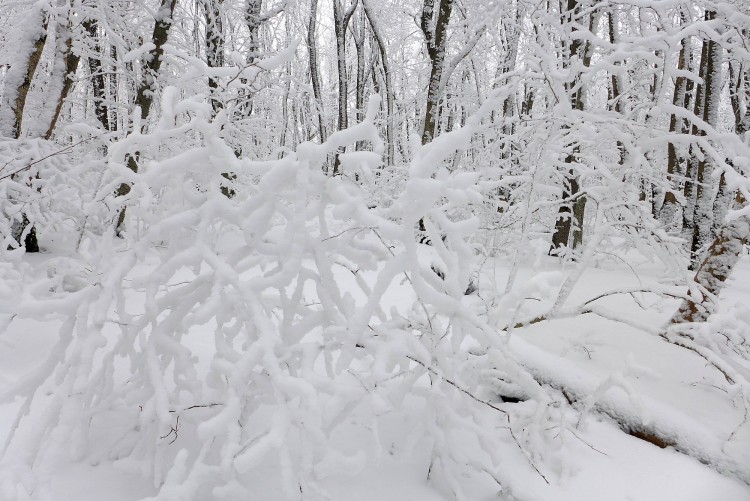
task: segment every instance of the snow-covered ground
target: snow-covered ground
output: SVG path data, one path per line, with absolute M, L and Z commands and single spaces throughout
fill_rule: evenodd
M 566 422 L 577 426 L 559 432 L 556 457 L 528 457 L 511 447 L 498 456 L 497 479 L 513 479 L 502 488 L 486 475 L 461 474 L 460 481 L 466 497 L 473 500 L 658 501 L 750 501 L 750 427 L 739 399 L 727 393 L 721 373 L 696 354 L 631 325 L 588 314 L 571 318 L 540 322 L 513 330 L 508 348 L 537 379 L 565 387 L 565 397 L 576 403 L 576 411 L 565 409 Z M 285 487 L 276 463 L 254 468 L 242 481 L 255 492 L 254 500 L 300 499 L 437 501 L 450 498 L 444 485 L 430 473 L 430 445 L 416 431 L 435 418 L 424 407 L 406 405 L 399 418 L 381 420 L 378 433 L 354 419 L 335 435 L 341 449 L 357 457 L 357 451 L 387 450 L 387 454 L 363 454 L 348 472 L 339 465 L 319 472 L 319 491 L 300 493 Z M 98 424 L 101 445 L 94 438 L 89 445 L 96 452 L 80 462 L 71 460 L 63 440 L 28 472 L 22 464 L 23 449 L 12 448 L 2 464 L 6 475 L 13 470 L 15 480 L 36 477 L 32 499 L 56 501 L 136 501 L 158 492 L 137 464 L 95 453 L 113 441 L 106 424 Z M 40 365 L 58 335 L 59 324 L 18 318 L 11 321 L 0 335 L 0 386 L 7 386 Z M 565 304 L 572 307 L 616 287 L 658 285 L 660 271 L 648 265 L 638 267 L 610 265 L 586 270 Z M 661 326 L 679 303 L 647 294 L 622 294 L 601 299 L 601 306 L 636 325 Z M 548 259 L 534 269 L 520 269 L 516 289 L 531 291 L 517 320 L 544 309 L 533 296 L 534 284 L 541 279 L 555 281 L 566 275 L 557 262 Z M 722 311 L 750 305 L 750 259 L 742 260 L 721 300 Z M 611 417 L 624 414 L 674 439 L 674 446 L 662 448 L 623 432 Z M 479 295 L 488 296 L 506 280 L 508 268 L 501 262 L 487 264 L 479 282 Z M 174 450 L 194 446 L 190 427 L 202 420 L 199 408 L 170 445 Z M 21 402 L 0 406 L 0 439 L 4 444 Z M 3 501 L 24 500 L 23 489 L 15 489 L 6 478 L 0 497 Z M 468 461 L 479 452 L 477 444 L 467 439 L 463 452 Z M 524 406 L 526 402 L 498 404 Z M 25 422 L 26 430 L 33 429 L 33 423 Z M 113 431 L 118 419 L 112 415 Z

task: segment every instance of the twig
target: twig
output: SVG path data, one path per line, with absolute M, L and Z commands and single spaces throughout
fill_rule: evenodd
M 593 450 L 603 455 L 608 456 L 606 453 L 596 448 L 579 436 L 578 436 L 574 430 L 575 429 L 570 429 L 566 430 L 569 431 L 573 436 Z
M 592 358 L 589 349 L 584 346 L 581 346 L 583 350 L 584 350 L 587 355 L 590 361 Z
M 729 375 L 728 371 L 718 365 L 699 349 L 701 346 L 697 344 L 693 346 L 687 342 L 679 335 L 671 335 L 668 333 L 663 333 L 659 335 L 668 342 L 677 346 L 685 348 L 695 353 L 705 360 L 706 360 L 707 364 L 712 366 L 720 372 L 725 378 L 728 383 L 735 384 L 735 380 Z
M 531 459 L 523 448 L 515 435 L 513 431 L 512 426 L 510 426 L 510 417 L 511 416 L 507 415 L 509 426 L 508 428 L 511 436 L 521 452 L 533 468 L 545 482 L 549 485 L 548 479 L 544 476 Z
M 499 412 L 507 416 L 508 412 L 500 408 L 493 404 L 474 395 L 469 391 L 453 381 L 440 374 L 434 369 L 411 355 L 406 355 L 406 358 L 420 365 L 432 374 L 438 377 L 474 400 Z
M 391 256 L 395 258 L 395 254 L 392 249 L 385 241 L 379 233 L 376 228 L 369 228 L 378 238 L 384 246 Z M 422 308 L 425 314 L 426 319 L 429 326 L 430 330 L 433 330 L 431 319 L 427 308 L 423 301 L 417 296 L 417 300 Z M 403 271 L 403 275 L 404 275 L 406 279 L 413 288 L 414 284 L 411 278 L 406 271 Z
M 406 358 L 422 366 L 429 372 L 438 377 L 469 397 L 477 402 L 486 406 L 505 415 L 508 425 L 508 429 L 512 438 L 519 449 L 532 467 L 549 486 L 549 481 L 545 476 L 537 467 L 527 453 L 516 436 L 512 428 L 510 414 L 506 411 L 487 401 L 476 396 L 469 391 L 453 381 L 440 374 L 434 369 L 428 366 L 428 365 L 412 356 L 407 355 Z
M 338 237 L 348 232 L 356 230 L 359 233 L 368 229 L 369 228 L 363 227 L 352 227 L 354 228 L 349 228 L 342 231 L 336 234 L 327 237 L 322 239 L 321 242 L 324 242 Z
M 211 403 L 207 404 L 198 404 L 187 407 L 182 409 L 176 410 L 171 410 L 168 412 L 172 413 L 176 413 L 194 409 L 199 408 L 210 408 L 218 406 L 222 406 L 225 404 L 219 403 Z
M 173 444 L 177 439 L 178 438 L 179 422 L 180 417 L 179 414 L 176 417 L 176 422 L 174 427 L 171 427 L 170 431 L 165 435 L 164 436 L 160 436 L 160 439 L 165 439 L 174 433 L 174 437 L 169 443 L 169 445 Z
M 30 168 L 36 164 L 45 160 L 52 157 L 65 152 L 70 149 L 83 143 L 102 136 L 103 134 L 98 135 L 89 137 L 82 140 L 67 146 L 55 152 L 51 153 L 28 164 L 6 175 L 0 176 L 0 181 L 8 178 L 18 173 Z

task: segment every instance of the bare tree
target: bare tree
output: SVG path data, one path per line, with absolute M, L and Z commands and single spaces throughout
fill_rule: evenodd
M 703 260 L 698 268 L 693 280 L 699 290 L 697 296 L 683 301 L 681 305 L 670 321 L 673 324 L 705 321 L 715 311 L 717 298 L 726 281 L 739 260 L 743 247 L 750 243 L 750 218 L 744 216 L 728 222 L 720 228 L 716 237 L 709 247 Z
M 395 161 L 394 112 L 394 103 L 395 97 L 385 41 L 369 4 L 370 0 L 362 0 L 363 7 L 374 38 L 377 44 L 380 57 L 380 63 L 383 70 L 385 86 L 386 112 L 386 132 L 387 154 L 386 162 L 391 163 Z
M 211 69 L 224 66 L 225 37 L 223 17 L 223 8 L 224 0 L 204 0 L 204 9 L 206 29 L 206 54 L 207 64 Z M 224 108 L 224 102 L 218 97 L 219 85 L 219 79 L 209 74 L 208 83 L 211 103 L 214 115 Z M 231 182 L 236 178 L 236 174 L 229 172 L 225 172 L 221 175 L 228 181 L 227 185 L 222 185 L 220 189 L 224 196 L 231 198 L 235 196 L 235 191 L 231 186 Z M 251 41 L 247 59 L 254 60 L 257 49 Z M 255 40 L 256 33 L 251 32 L 250 40 Z M 248 11 L 251 9 L 250 5 L 256 3 L 251 0 L 248 5 Z M 239 158 L 241 153 L 238 149 L 235 153 Z M 250 18 L 246 11 L 246 19 Z
M 337 130 L 345 130 L 348 126 L 348 111 L 347 107 L 348 87 L 348 81 L 346 61 L 346 34 L 350 21 L 358 3 L 358 0 L 354 0 L 352 4 L 345 11 L 340 0 L 333 0 L 334 27 L 336 43 L 338 80 L 338 117 Z
M 20 41 L 16 60 L 11 64 L 5 76 L 4 82 L 3 101 L 0 107 L 0 134 L 15 139 L 21 138 L 23 115 L 27 97 L 33 78 L 41 57 L 43 49 L 47 39 L 47 29 L 48 21 L 46 13 L 41 9 L 34 9 L 30 15 L 29 25 L 35 32 L 26 34 L 26 40 Z
M 725 215 L 733 201 L 736 209 L 746 208 L 747 200 L 741 191 L 736 192 L 733 198 L 722 194 L 722 185 L 725 192 L 729 192 L 725 179 L 722 173 L 719 191 L 713 208 L 718 211 L 714 215 L 715 235 L 696 271 L 693 282 L 697 289 L 690 299 L 684 300 L 677 312 L 673 316 L 670 323 L 675 324 L 706 321 L 715 310 L 719 293 L 738 262 L 743 248 L 750 243 L 750 216 L 740 213 L 729 221 L 725 221 Z M 745 145 L 750 145 L 750 68 L 741 58 L 730 58 L 729 97 L 734 120 L 735 133 Z M 704 117 L 714 121 L 716 111 L 713 107 L 717 106 L 718 102 L 712 102 L 708 99 L 719 99 L 720 78 L 717 73 L 721 62 L 718 44 L 703 42 L 712 63 L 706 62 L 704 83 L 706 87 Z M 741 33 L 741 38 L 747 40 L 747 31 Z M 713 19 L 714 14 L 707 12 L 705 17 Z M 717 209 L 716 202 L 727 205 Z M 723 196 L 730 200 L 721 200 Z
M 355 91 L 355 100 L 356 118 L 359 122 L 364 116 L 364 109 L 365 77 L 365 45 L 367 32 L 364 20 L 364 10 L 360 9 L 361 14 L 354 18 L 351 31 L 355 46 L 357 59 Z
M 700 160 L 699 147 L 695 144 L 690 144 L 685 173 L 685 183 L 683 193 L 685 200 L 683 208 L 683 232 L 692 249 L 692 241 L 695 219 L 697 188 L 697 171 Z M 699 79 L 695 86 L 695 98 L 693 104 L 693 115 L 702 118 L 704 114 L 705 104 L 705 83 L 709 45 L 704 42 L 701 48 L 700 59 L 697 63 L 699 72 Z M 693 123 L 690 130 L 691 136 L 704 136 L 705 132 L 697 124 Z M 696 263 L 691 263 L 692 267 Z
M 424 0 L 420 22 L 420 26 L 426 42 L 427 50 L 431 65 L 422 136 L 422 145 L 431 142 L 438 132 L 438 117 L 441 94 L 441 85 L 445 68 L 447 37 L 447 30 L 453 7 L 453 0 L 438 0 L 439 4 L 437 14 L 435 12 L 435 0 Z
M 697 162 L 696 179 L 696 194 L 695 211 L 693 215 L 692 236 L 690 249 L 692 254 L 691 269 L 696 269 L 700 261 L 699 255 L 701 250 L 710 240 L 713 224 L 713 204 L 714 196 L 712 182 L 713 161 L 709 155 L 702 155 Z M 705 56 L 701 61 L 701 74 L 703 82 L 701 113 L 700 118 L 710 126 L 716 126 L 718 118 L 718 112 L 721 90 L 721 73 L 723 49 L 714 39 L 708 39 L 703 42 Z M 705 21 L 711 21 L 716 17 L 714 12 L 707 10 L 705 14 Z M 706 136 L 706 131 L 700 128 L 697 135 Z
M 136 94 L 134 105 L 140 108 L 141 128 L 145 130 L 152 105 L 157 94 L 157 82 L 160 69 L 163 61 L 164 47 L 167 41 L 173 21 L 173 15 L 177 0 L 161 0 L 160 6 L 155 15 L 155 22 L 152 37 L 153 48 L 149 51 L 148 56 L 144 58 L 143 75 Z M 129 169 L 136 173 L 138 172 L 137 153 L 127 156 L 127 165 Z M 117 197 L 123 197 L 129 194 L 131 189 L 130 185 L 126 183 L 121 183 L 116 192 Z M 116 227 L 118 233 L 122 230 L 126 211 L 124 207 L 119 214 Z
M 554 253 L 563 248 L 575 249 L 583 243 L 583 224 L 585 212 L 586 196 L 581 192 L 579 176 L 576 172 L 575 165 L 578 161 L 579 151 L 578 145 L 572 145 L 572 151 L 566 155 L 564 163 L 569 166 L 564 178 L 562 200 L 558 213 L 552 238 L 552 244 L 550 252 Z M 572 110 L 584 112 L 584 87 L 580 81 L 580 73 L 583 68 L 590 66 L 591 57 L 592 53 L 590 43 L 585 43 L 578 33 L 582 31 L 581 27 L 578 23 L 578 19 L 582 6 L 579 0 L 567 0 L 567 5 L 565 13 L 561 13 L 563 25 L 570 24 L 572 31 L 570 40 L 563 40 L 563 64 L 569 68 L 581 65 L 576 71 L 571 72 L 572 77 L 565 85 Z M 596 15 L 592 13 L 589 17 L 589 33 L 596 25 Z
M 668 180 L 671 184 L 671 189 L 666 191 L 659 217 L 663 225 L 670 224 L 676 216 L 678 205 L 676 193 L 680 185 L 679 179 L 685 175 L 685 161 L 674 141 L 669 141 L 668 146 L 667 173 Z M 693 86 L 693 81 L 681 73 L 675 78 L 672 104 L 678 108 L 690 109 Z M 684 37 L 681 42 L 677 69 L 681 71 L 692 71 L 693 63 L 692 48 L 689 37 Z M 670 117 L 669 133 L 684 134 L 689 132 L 689 124 L 687 120 L 672 113 Z M 683 13 L 683 22 L 687 21 Z
M 336 43 L 338 82 L 338 99 L 337 130 L 345 130 L 348 126 L 348 80 L 346 58 L 346 32 L 359 0 L 355 0 L 345 11 L 340 0 L 333 0 L 334 28 Z M 333 176 L 340 175 L 340 168 L 339 151 L 336 155 L 333 168 Z
M 44 136 L 46 140 L 51 138 L 58 122 L 64 104 L 74 84 L 74 77 L 78 67 L 81 56 L 73 51 L 73 43 L 72 22 L 70 17 L 72 6 L 68 4 L 64 6 L 64 15 L 58 15 L 56 33 L 56 51 L 55 58 L 63 67 L 62 84 L 50 123 Z
M 98 24 L 95 18 L 91 17 L 84 20 L 83 27 L 91 40 L 94 55 L 87 58 L 93 96 L 94 111 L 97 118 L 104 130 L 114 130 L 114 123 L 110 120 L 109 113 L 109 107 L 107 103 L 106 88 L 104 75 L 105 71 L 103 63 L 103 55 L 98 32 Z
M 318 66 L 318 58 L 316 32 L 317 20 L 317 8 L 318 0 L 311 0 L 310 7 L 310 14 L 308 26 L 307 40 L 309 59 L 310 76 L 312 85 L 318 120 L 318 135 L 321 143 L 325 141 L 327 137 L 324 122 L 324 109 L 322 95 L 320 74 Z
M 206 53 L 207 65 L 211 68 L 222 67 L 224 64 L 224 33 L 222 9 L 223 4 L 223 0 L 204 0 L 204 11 L 206 27 Z M 218 79 L 212 75 L 209 75 L 208 80 L 209 91 L 211 96 L 211 103 L 214 113 L 218 113 L 219 110 L 223 108 L 223 103 L 218 99 L 216 95 L 219 85 Z
M 259 56 L 260 52 L 260 28 L 264 19 L 261 15 L 261 0 L 248 0 L 245 11 L 245 24 L 248 30 L 248 36 L 246 60 L 249 64 L 253 64 Z
M 734 119 L 734 131 L 742 140 L 750 128 L 750 90 L 750 65 L 746 62 L 740 62 L 739 58 L 729 58 L 729 99 Z M 715 238 L 717 229 L 723 225 L 728 211 L 732 203 L 733 194 L 726 181 L 726 174 L 722 171 L 716 196 L 713 206 L 713 234 Z M 741 36 L 743 40 L 748 40 L 748 31 L 744 30 Z M 727 163 L 733 166 L 733 159 L 726 159 Z
M 254 64 L 261 55 L 261 46 L 260 31 L 263 24 L 286 9 L 288 0 L 281 0 L 274 6 L 263 12 L 262 9 L 262 0 L 247 0 L 244 19 L 248 34 L 247 51 L 246 60 L 248 64 Z
M 42 54 L 47 38 L 47 28 L 48 22 L 47 13 L 41 8 L 36 8 L 30 13 L 28 25 L 33 31 L 25 33 L 24 40 L 20 41 L 16 60 L 10 66 L 5 76 L 2 102 L 0 104 L 0 135 L 13 139 L 19 139 L 22 135 L 22 129 L 24 110 L 29 90 Z M 39 247 L 35 227 L 31 224 L 26 213 L 22 212 L 20 221 L 13 222 L 13 238 L 23 246 L 27 252 L 39 252 Z M 20 182 L 24 174 L 20 174 L 12 177 Z

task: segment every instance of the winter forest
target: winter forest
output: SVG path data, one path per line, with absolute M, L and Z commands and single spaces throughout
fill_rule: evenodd
M 0 501 L 412 500 L 417 501 L 750 501 L 750 13 L 748 0 L 0 0 Z

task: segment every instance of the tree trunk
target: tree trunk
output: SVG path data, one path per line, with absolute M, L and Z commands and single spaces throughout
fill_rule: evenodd
M 224 0 L 204 0 L 204 9 L 206 28 L 206 56 L 208 68 L 224 67 L 224 56 L 225 38 L 223 22 L 223 6 Z M 219 87 L 219 79 L 209 75 L 208 82 L 210 100 L 214 116 L 224 108 L 224 104 L 219 97 L 218 93 Z M 237 178 L 235 173 L 225 172 L 221 175 L 228 181 L 220 187 L 221 193 L 228 198 L 233 198 L 236 194 L 231 185 L 232 181 Z M 239 157 L 241 153 L 235 150 L 235 154 Z
M 92 40 L 96 57 L 88 57 L 88 65 L 94 99 L 93 100 L 95 115 L 105 131 L 113 130 L 109 117 L 108 106 L 106 102 L 106 98 L 104 72 L 102 61 L 102 52 L 99 42 L 97 21 L 94 19 L 85 19 L 82 26 Z
M 394 131 L 395 127 L 394 104 L 395 96 L 392 82 L 392 78 L 387 55 L 385 42 L 369 5 L 369 0 L 362 0 L 364 10 L 379 50 L 380 60 L 384 75 L 386 100 L 386 133 L 387 153 L 386 164 L 392 164 L 395 160 L 395 138 Z
M 222 14 L 222 8 L 223 0 L 204 0 L 204 9 L 206 28 L 206 54 L 207 64 L 209 68 L 224 67 L 224 34 Z M 214 114 L 218 113 L 223 107 L 223 103 L 218 99 L 217 92 L 219 85 L 218 79 L 209 75 L 208 82 L 211 103 Z
M 696 185 L 699 160 L 698 149 L 698 145 L 692 144 L 690 150 L 686 167 L 684 192 L 685 202 L 683 209 L 683 232 L 692 250 L 692 239 L 694 231 L 697 185 Z M 702 118 L 704 114 L 705 102 L 705 84 L 708 54 L 708 44 L 703 41 L 701 52 L 699 67 L 699 75 L 701 83 L 696 85 L 693 113 L 696 117 Z M 697 136 L 706 134 L 697 125 L 693 124 L 691 128 L 691 136 Z
M 734 126 L 735 133 L 743 140 L 750 122 L 750 83 L 750 72 L 746 63 L 742 64 L 736 58 L 730 58 L 728 66 L 729 70 L 729 95 L 731 107 L 735 121 Z M 716 197 L 713 206 L 713 219 L 712 238 L 716 236 L 717 230 L 725 223 L 725 219 L 733 199 L 733 194 L 727 185 L 725 173 L 722 172 Z M 727 158 L 726 163 L 733 166 L 733 161 Z M 747 31 L 742 35 L 747 38 Z M 743 117 L 743 107 L 746 113 Z
M 453 0 L 438 0 L 439 4 L 436 20 L 434 10 L 436 0 L 424 0 L 423 8 L 420 20 L 420 26 L 426 41 L 428 55 L 431 63 L 431 67 L 421 139 L 423 145 L 430 143 L 437 134 L 439 125 L 438 116 L 440 105 L 440 99 L 442 91 L 441 86 L 444 69 L 447 40 L 447 29 L 453 6 Z M 422 218 L 418 222 L 418 228 L 421 235 L 420 242 L 429 244 L 429 239 L 425 236 L 426 228 Z
M 144 58 L 143 75 L 138 88 L 134 104 L 140 108 L 141 131 L 145 131 L 150 112 L 157 90 L 157 81 L 160 68 L 163 61 L 163 47 L 167 40 L 173 20 L 172 18 L 177 0 L 161 0 L 161 4 L 155 16 L 155 21 L 152 38 L 154 47 L 148 52 L 148 57 Z M 138 173 L 137 152 L 127 156 L 127 165 L 134 173 Z M 122 197 L 128 195 L 131 189 L 130 185 L 126 183 L 121 183 L 116 192 L 117 197 Z M 122 232 L 126 211 L 124 206 L 119 214 L 116 226 L 116 230 L 118 234 Z
M 583 225 L 586 201 L 585 195 L 580 195 L 580 179 L 573 166 L 578 162 L 578 146 L 574 144 L 572 153 L 567 155 L 565 159 L 565 164 L 570 165 L 563 188 L 562 203 L 559 208 L 549 254 L 559 253 L 563 248 L 574 249 L 580 247 L 583 241 Z M 570 42 L 565 57 L 564 64 L 568 69 L 579 58 L 582 62 L 584 68 L 590 66 L 591 52 L 589 44 L 574 36 L 578 30 L 574 23 L 573 28 L 573 38 Z M 580 112 L 584 111 L 584 101 L 583 97 L 584 89 L 582 85 L 574 89 L 581 72 L 577 72 L 573 80 L 566 83 L 572 109 Z M 578 13 L 579 9 L 578 0 L 568 0 L 566 18 L 564 22 L 570 23 Z M 591 15 L 589 31 L 595 26 L 595 16 Z
M 150 114 L 150 110 L 157 92 L 157 82 L 159 73 L 163 60 L 164 45 L 166 44 L 171 26 L 173 22 L 172 18 L 177 0 L 161 0 L 161 5 L 155 16 L 155 23 L 152 38 L 154 46 L 149 52 L 149 56 L 145 60 L 143 71 L 143 77 L 138 89 L 135 101 L 135 106 L 140 106 L 141 112 L 142 127 L 146 128 L 146 121 Z
M 346 61 L 346 33 L 349 22 L 359 0 L 355 0 L 350 8 L 344 11 L 340 0 L 333 0 L 334 30 L 336 42 L 338 82 L 338 107 L 337 130 L 341 131 L 348 127 L 348 81 Z M 339 154 L 344 152 L 341 148 L 335 157 L 333 171 L 333 176 L 340 175 L 340 165 Z
M 50 123 L 44 137 L 46 139 L 50 139 L 55 129 L 65 101 L 74 83 L 74 78 L 80 60 L 80 56 L 72 51 L 72 45 L 73 39 L 71 31 L 71 25 L 69 15 L 64 18 L 59 20 L 57 30 L 57 49 L 56 58 L 60 60 L 64 67 L 63 82 Z
M 244 15 L 245 25 L 248 31 L 245 60 L 248 65 L 254 65 L 260 56 L 260 28 L 264 20 L 261 12 L 262 0 L 247 0 Z M 253 114 L 253 103 L 251 97 L 251 90 L 248 86 L 248 82 L 246 78 L 240 78 L 242 86 L 239 91 L 239 104 L 237 107 L 241 118 L 247 118 Z M 239 157 L 242 156 L 242 148 L 238 148 L 235 154 Z M 218 0 L 208 0 L 214 2 Z
M 355 100 L 356 118 L 357 122 L 361 122 L 365 115 L 364 104 L 366 77 L 365 67 L 366 63 L 365 58 L 365 52 L 366 28 L 363 9 L 361 9 L 362 14 L 355 18 L 356 23 L 353 26 L 352 31 L 357 57 L 357 68 L 355 88 Z M 358 141 L 355 146 L 355 150 L 360 152 L 364 147 L 363 141 Z
M 22 135 L 22 126 L 24 110 L 29 90 L 47 39 L 47 15 L 42 9 L 36 9 L 30 17 L 28 25 L 39 29 L 34 33 L 29 33 L 27 38 L 19 42 L 16 59 L 7 71 L 4 81 L 3 99 L 0 105 L 0 136 L 5 136 L 12 139 L 19 139 Z M 21 221 L 14 222 L 12 226 L 12 238 L 25 248 L 26 252 L 40 252 L 35 228 L 25 212 L 21 212 Z M 14 181 L 23 182 L 23 174 L 13 176 Z
M 309 57 L 310 74 L 318 120 L 318 135 L 321 143 L 325 142 L 327 137 L 324 125 L 324 108 L 322 94 L 320 74 L 318 66 L 317 42 L 316 38 L 317 14 L 317 6 L 318 0 L 311 0 L 310 9 L 310 17 L 308 27 L 307 41 Z
M 750 217 L 745 215 L 725 223 L 723 216 L 715 221 L 721 223 L 711 244 L 694 277 L 694 283 L 700 287 L 701 296 L 684 301 L 669 323 L 676 324 L 692 322 L 704 322 L 715 310 L 717 297 L 739 259 L 744 246 L 750 244 Z M 735 120 L 735 132 L 746 145 L 750 144 L 750 139 L 747 135 L 750 124 L 750 72 L 747 68 L 737 67 L 736 60 L 730 59 L 730 102 Z M 734 199 L 736 207 L 745 207 L 748 203 L 738 191 Z M 721 176 L 718 200 L 723 197 L 722 192 L 729 192 L 723 175 Z M 717 89 L 719 84 L 714 80 L 715 76 L 705 85 L 714 84 L 713 91 Z M 724 212 L 730 207 L 731 199 Z
M 16 60 L 11 65 L 5 76 L 5 83 L 2 102 L 0 106 L 0 134 L 17 140 L 22 134 L 22 128 L 23 114 L 27 96 L 47 38 L 47 15 L 40 9 L 35 11 L 32 16 L 38 18 L 29 21 L 29 26 L 38 26 L 39 30 L 20 43 Z
M 354 39 L 357 56 L 357 70 L 355 88 L 355 100 L 356 118 L 359 123 L 364 117 L 364 99 L 366 79 L 365 42 L 367 32 L 364 17 L 364 13 L 355 20 L 357 21 L 352 30 L 353 39 Z
M 515 69 L 520 39 L 520 27 L 522 24 L 522 18 L 523 12 L 520 2 L 516 2 L 516 7 L 515 22 L 509 21 L 506 23 L 505 30 L 507 34 L 508 44 L 502 62 L 498 67 L 496 74 L 496 79 L 495 86 L 501 76 L 506 74 Z M 514 133 L 513 118 L 515 114 L 515 99 L 516 93 L 511 93 L 503 102 L 503 116 L 504 120 L 503 131 L 504 135 L 509 136 Z
M 703 322 L 715 311 L 717 298 L 727 279 L 738 261 L 744 245 L 750 244 L 750 218 L 745 216 L 734 220 L 722 226 L 709 248 L 704 259 L 697 271 L 693 280 L 701 289 L 701 296 L 684 301 L 669 323 L 678 324 L 692 322 Z
M 679 153 L 676 144 L 670 141 L 668 145 L 667 158 L 667 179 L 671 186 L 666 192 L 659 216 L 660 222 L 664 225 L 669 226 L 674 222 L 678 207 L 678 202 L 676 193 L 680 185 L 679 179 L 685 175 L 684 160 Z M 688 108 L 690 104 L 690 91 L 692 87 L 692 80 L 680 75 L 675 79 L 673 99 L 673 106 L 683 108 Z M 692 68 L 692 50 L 689 38 L 682 38 L 677 70 L 689 72 Z M 687 124 L 684 119 L 672 114 L 670 118 L 669 133 L 682 134 L 688 132 Z
M 118 58 L 117 48 L 113 43 L 109 48 L 110 57 L 113 65 L 114 66 L 108 77 L 108 84 L 109 92 L 108 97 L 111 103 L 106 109 L 109 121 L 109 130 L 114 131 L 119 130 L 118 113 L 118 106 L 120 102 L 120 87 L 119 68 L 121 64 Z
M 613 73 L 610 80 L 609 101 L 614 111 L 619 114 L 625 113 L 626 109 L 622 92 L 625 87 L 621 81 L 621 77 L 614 72 Z M 619 37 L 617 31 L 617 25 L 614 8 L 610 8 L 607 12 L 608 29 L 610 42 L 613 46 L 618 43 Z M 625 147 L 622 142 L 618 140 L 617 145 L 618 157 L 619 165 L 624 165 L 626 157 Z M 619 60 L 615 62 L 615 66 L 621 66 Z
M 289 141 L 290 118 L 289 107 L 289 98 L 291 91 L 291 86 L 293 71 L 292 61 L 287 61 L 285 68 L 286 75 L 288 76 L 284 84 L 284 90 L 282 96 L 282 116 L 283 126 L 280 139 L 280 146 L 287 149 Z M 290 18 L 287 16 L 284 21 L 285 33 L 285 42 L 288 47 L 291 44 L 292 38 L 290 22 Z M 294 104 L 292 104 L 292 127 L 296 129 L 296 124 L 294 124 L 295 116 Z M 292 138 L 291 144 L 292 148 L 297 145 L 294 138 L 294 134 L 291 134 Z
M 700 261 L 700 250 L 710 241 L 713 224 L 713 189 L 712 182 L 713 160 L 705 153 L 698 163 L 696 174 L 696 200 L 691 247 L 691 269 L 696 269 Z M 703 42 L 706 49 L 706 59 L 701 61 L 704 86 L 704 104 L 702 108 L 702 120 L 712 126 L 716 126 L 718 119 L 718 110 L 721 91 L 721 71 L 723 48 L 714 41 L 709 39 Z M 708 10 L 705 14 L 705 21 L 712 21 L 716 14 Z M 705 136 L 706 132 L 701 130 L 699 136 Z
M 248 0 L 245 12 L 245 23 L 248 30 L 248 36 L 246 62 L 253 65 L 260 56 L 260 27 L 263 21 L 261 14 L 261 0 Z
M 428 55 L 431 63 L 431 70 L 425 109 L 422 139 L 422 144 L 427 144 L 438 134 L 438 117 L 441 94 L 441 83 L 444 70 L 447 39 L 447 29 L 453 6 L 453 0 L 439 0 L 439 9 L 433 26 L 435 0 L 425 0 L 421 17 L 421 29 L 425 37 Z

